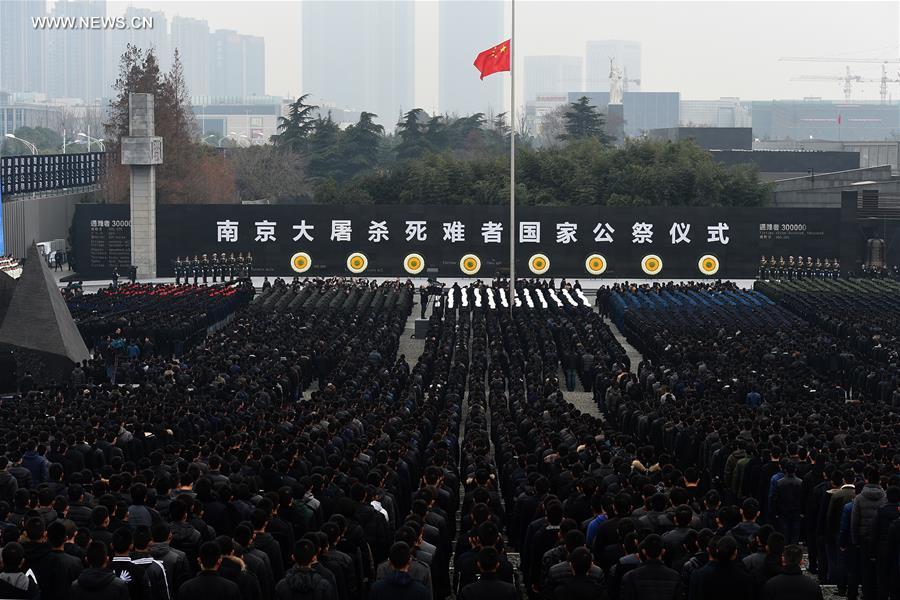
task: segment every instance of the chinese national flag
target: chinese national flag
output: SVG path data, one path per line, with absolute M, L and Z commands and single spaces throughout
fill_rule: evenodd
M 478 54 L 473 64 L 480 71 L 482 80 L 487 76 L 497 72 L 510 71 L 510 39 L 503 42 Z

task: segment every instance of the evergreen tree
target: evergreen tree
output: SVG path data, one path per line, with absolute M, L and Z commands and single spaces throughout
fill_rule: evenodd
M 397 134 L 400 138 L 400 142 L 395 149 L 397 156 L 402 160 L 421 158 L 430 147 L 425 137 L 425 128 L 421 122 L 426 114 L 422 108 L 414 108 L 403 115 L 402 120 L 397 126 Z
M 342 140 L 343 150 L 342 154 L 348 177 L 352 176 L 376 166 L 378 158 L 379 148 L 384 135 L 384 127 L 374 122 L 375 114 L 363 111 L 357 123 L 348 127 L 343 134 Z
M 606 146 L 611 140 L 603 129 L 604 121 L 603 116 L 597 111 L 596 107 L 590 104 L 587 96 L 583 96 L 576 101 L 570 104 L 568 109 L 564 115 L 565 127 L 565 133 L 559 137 L 565 140 L 576 140 L 592 138 L 598 139 Z
M 314 113 L 318 106 L 305 104 L 310 94 L 303 94 L 297 100 L 290 104 L 287 117 L 278 117 L 278 133 L 270 137 L 271 141 L 278 147 L 297 152 L 306 152 L 309 139 L 315 130 L 316 121 Z
M 309 162 L 309 174 L 313 177 L 319 178 L 330 177 L 334 179 L 342 179 L 341 169 L 342 163 L 340 151 L 340 144 L 342 133 L 339 127 L 333 120 L 330 111 L 325 118 L 320 116 L 312 122 L 312 132 L 309 136 L 307 146 Z

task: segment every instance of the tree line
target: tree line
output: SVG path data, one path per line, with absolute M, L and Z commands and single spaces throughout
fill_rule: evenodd
M 356 123 L 342 128 L 328 112 L 312 104 L 308 93 L 291 102 L 269 144 L 223 150 L 201 143 L 183 79 L 177 50 L 169 73 L 161 74 L 154 53 L 129 46 L 123 56 L 107 129 L 108 140 L 127 134 L 127 93 L 146 90 L 156 94 L 157 133 L 165 138 L 165 163 L 157 172 L 160 202 L 209 203 L 260 200 L 285 203 L 302 202 L 353 204 L 498 204 L 508 203 L 510 127 L 506 114 L 432 115 L 417 107 L 402 114 L 392 132 L 377 123 L 378 115 L 363 110 Z M 758 206 L 766 203 L 771 191 L 752 166 L 724 167 L 693 143 L 630 139 L 616 145 L 605 131 L 604 116 L 584 96 L 560 110 L 557 130 L 541 139 L 517 128 L 516 197 L 524 205 L 623 205 Z M 126 188 L 113 190 L 112 196 L 127 201 Z

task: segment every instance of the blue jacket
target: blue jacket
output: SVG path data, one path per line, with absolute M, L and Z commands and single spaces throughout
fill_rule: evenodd
M 49 478 L 49 461 L 44 457 L 34 451 L 30 450 L 23 454 L 21 461 L 21 465 L 31 473 L 33 485 L 35 485 L 46 482 Z
M 841 513 L 840 524 L 837 541 L 837 545 L 842 548 L 847 547 L 858 542 L 852 538 L 851 521 L 853 502 L 849 501 L 844 506 Z

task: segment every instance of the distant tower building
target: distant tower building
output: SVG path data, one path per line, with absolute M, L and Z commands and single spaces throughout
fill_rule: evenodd
M 46 72 L 46 54 L 42 37 L 43 31 L 33 27 L 31 21 L 33 17 L 46 16 L 46 0 L 2 0 L 0 4 L 0 90 L 11 92 L 44 92 L 46 88 L 45 78 Z
M 100 99 L 110 97 L 111 93 L 110 87 L 112 73 L 107 72 L 108 37 L 104 32 L 88 29 L 55 29 L 42 32 L 48 41 L 47 74 L 47 94 L 54 97 L 80 98 L 85 102 L 91 104 Z M 55 3 L 52 16 L 78 18 L 107 17 L 106 0 L 60 0 Z
M 392 131 L 401 112 L 414 108 L 415 62 L 415 3 L 405 0 L 350 1 L 306 0 L 302 4 L 302 93 L 311 95 L 311 101 L 318 105 L 330 105 L 343 109 L 364 110 L 378 115 L 376 121 Z
M 263 37 L 242 35 L 232 30 L 218 30 L 212 33 L 209 52 L 210 64 L 209 70 L 210 74 L 209 95 L 218 98 L 243 98 L 255 95 L 265 95 L 265 49 Z
M 209 54 L 210 62 L 209 70 L 210 74 L 210 95 L 219 98 L 229 97 L 234 98 L 243 97 L 243 88 L 242 84 L 243 46 L 240 34 L 233 30 L 217 30 L 211 34 Z
M 210 38 L 210 30 L 207 20 L 196 19 L 177 16 L 172 18 L 170 43 L 173 54 L 175 49 L 179 50 L 185 78 L 191 96 L 208 96 L 210 92 L 210 60 L 209 56 Z
M 583 89 L 582 77 L 583 59 L 578 56 L 525 56 L 524 61 L 524 102 L 536 100 L 539 95 L 546 95 L 565 94 L 570 91 Z
M 438 109 L 441 113 L 465 115 L 479 112 L 496 115 L 507 110 L 504 103 L 503 84 L 504 76 L 496 75 L 480 80 L 478 72 L 472 64 L 478 53 L 504 41 L 504 2 L 487 0 L 468 1 L 464 0 L 439 0 L 439 20 Z
M 242 35 L 242 48 L 243 96 L 260 96 L 265 95 L 265 43 L 262 37 L 247 35 Z
M 610 91 L 609 79 L 610 67 L 610 59 L 614 59 L 615 63 L 622 70 L 623 76 L 627 78 L 628 82 L 623 82 L 625 90 L 633 92 L 641 91 L 641 42 L 622 40 L 600 40 L 586 42 L 586 58 L 584 90 L 589 91 Z
M 159 64 L 160 71 L 164 73 L 168 70 L 171 64 L 172 52 L 170 48 L 167 19 L 165 13 L 161 11 L 156 11 L 128 6 L 124 12 L 124 17 L 129 27 L 125 29 L 113 29 L 108 32 L 108 50 L 105 56 L 106 72 L 106 78 L 109 86 L 113 85 L 118 75 L 121 57 L 129 44 L 133 45 L 146 52 L 152 48 Z M 149 23 L 153 26 L 131 27 L 131 23 Z M 111 90 L 106 93 L 111 96 Z

